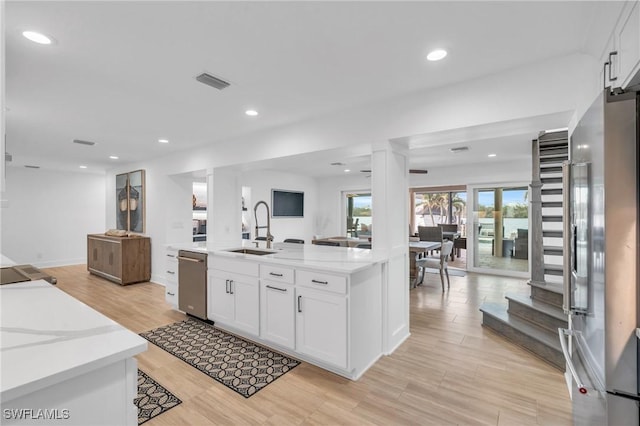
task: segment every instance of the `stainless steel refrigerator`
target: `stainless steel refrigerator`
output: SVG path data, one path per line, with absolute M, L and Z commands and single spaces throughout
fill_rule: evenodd
M 570 160 L 563 165 L 564 181 L 564 239 L 565 243 L 564 284 L 564 308 L 569 314 L 569 330 L 559 329 L 559 335 L 567 361 L 567 382 L 571 382 L 574 425 L 639 425 L 638 350 L 639 302 L 638 277 L 638 95 L 634 92 L 611 95 L 607 89 L 596 100 L 580 121 L 570 138 Z

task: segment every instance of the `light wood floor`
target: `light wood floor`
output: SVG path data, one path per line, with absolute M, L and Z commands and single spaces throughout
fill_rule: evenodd
M 524 350 L 505 341 L 480 325 L 481 317 L 478 307 L 485 301 L 502 301 L 505 292 L 529 293 L 522 280 L 469 274 L 465 277 L 451 277 L 451 290 L 442 294 L 438 274 L 426 274 L 425 284 L 411 291 L 411 337 L 390 356 L 381 358 L 359 381 L 354 382 L 304 363 L 248 399 L 241 396 L 152 344 L 146 352 L 138 356 L 139 367 L 179 397 L 183 403 L 147 423 L 148 425 L 261 424 L 366 424 L 389 425 L 401 424 L 440 425 L 458 424 L 465 425 L 571 425 L 571 406 L 562 374 Z M 143 283 L 123 287 L 88 274 L 84 265 L 46 269 L 58 279 L 58 287 L 128 328 L 137 333 L 183 319 L 184 315 L 170 309 L 164 301 L 164 287 L 153 283 Z

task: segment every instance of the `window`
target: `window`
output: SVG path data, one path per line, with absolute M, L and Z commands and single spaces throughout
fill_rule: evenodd
M 346 201 L 346 235 L 352 237 L 371 236 L 372 222 L 371 193 L 345 193 Z
M 466 211 L 467 195 L 466 191 L 453 191 L 441 192 L 422 190 L 417 190 L 412 192 L 414 201 L 414 216 L 412 221 L 414 233 L 418 226 L 436 226 L 439 224 L 457 224 L 462 237 L 466 236 Z

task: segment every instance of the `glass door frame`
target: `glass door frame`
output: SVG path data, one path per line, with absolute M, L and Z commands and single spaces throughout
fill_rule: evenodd
M 467 185 L 467 260 L 467 271 L 479 273 L 519 278 L 530 279 L 531 273 L 531 258 L 528 259 L 528 271 L 524 272 L 502 269 L 488 268 L 475 266 L 476 252 L 477 226 L 480 222 L 474 209 L 477 203 L 476 194 L 478 190 L 485 190 L 524 187 L 531 193 L 530 182 L 515 181 L 517 182 L 503 182 Z M 528 218 L 528 229 L 531 230 L 531 208 L 530 200 L 527 204 Z

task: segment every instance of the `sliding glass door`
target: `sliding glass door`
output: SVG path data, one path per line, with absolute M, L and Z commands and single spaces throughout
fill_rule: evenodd
M 479 188 L 474 190 L 474 203 L 473 207 L 474 225 L 474 254 L 473 265 L 477 268 L 493 270 L 504 270 L 522 272 L 528 272 L 528 230 L 529 226 L 528 211 L 528 187 L 494 187 L 492 188 Z

